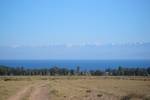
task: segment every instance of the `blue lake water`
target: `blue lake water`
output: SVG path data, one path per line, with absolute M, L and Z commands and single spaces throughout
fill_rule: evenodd
M 72 69 L 76 68 L 77 66 L 81 66 L 79 67 L 84 70 L 95 69 L 100 69 L 113 68 L 117 68 L 118 66 L 127 67 L 150 67 L 150 60 L 0 60 L 0 65 L 5 65 L 14 67 L 18 67 L 22 66 L 26 68 L 49 68 L 54 66 L 63 67 L 67 68 Z

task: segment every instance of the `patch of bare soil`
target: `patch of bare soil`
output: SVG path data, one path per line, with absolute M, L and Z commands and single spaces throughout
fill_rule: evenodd
M 14 95 L 7 99 L 10 100 L 49 100 L 49 94 L 48 87 L 46 82 L 41 82 L 43 83 L 39 82 L 41 83 L 36 83 L 25 87 L 24 89 L 20 90 Z
M 10 100 L 20 100 L 24 99 L 24 98 L 30 90 L 32 86 L 33 85 L 30 85 L 28 86 L 23 89 L 19 91 L 14 95 L 7 99 Z
M 32 93 L 31 94 L 29 98 L 29 100 L 50 100 L 49 95 L 48 87 L 47 84 L 44 83 L 39 86 L 36 86 Z

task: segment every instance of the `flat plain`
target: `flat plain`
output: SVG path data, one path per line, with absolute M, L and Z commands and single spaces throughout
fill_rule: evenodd
M 127 77 L 119 76 L 14 76 L 10 77 L 8 76 L 6 77 L 0 77 L 0 100 L 150 100 L 150 77 L 133 77 L 125 76 Z

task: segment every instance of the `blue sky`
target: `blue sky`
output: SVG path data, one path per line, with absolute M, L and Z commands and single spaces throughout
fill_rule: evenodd
M 0 59 L 150 59 L 150 44 L 149 46 L 150 38 L 150 0 L 0 0 Z

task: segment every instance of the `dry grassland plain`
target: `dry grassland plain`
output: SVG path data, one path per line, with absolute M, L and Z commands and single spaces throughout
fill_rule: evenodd
M 55 77 L 49 76 L 15 76 L 11 77 L 0 77 L 0 100 L 150 100 L 150 77 L 128 77 L 98 76 L 97 77 L 91 76 L 53 76 Z

